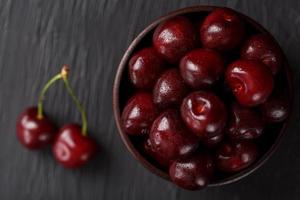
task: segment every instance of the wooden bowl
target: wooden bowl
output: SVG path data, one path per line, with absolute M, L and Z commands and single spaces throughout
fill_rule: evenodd
M 162 22 L 175 16 L 180 15 L 186 16 L 192 20 L 198 19 L 201 20 L 210 12 L 219 7 L 211 6 L 195 6 L 177 10 L 156 20 L 144 29 L 132 42 L 125 53 L 120 63 L 117 71 L 113 88 L 113 107 L 115 120 L 121 137 L 127 148 L 132 155 L 149 170 L 159 176 L 170 181 L 168 173 L 159 167 L 155 162 L 141 151 L 141 147 L 139 143 L 140 138 L 129 137 L 122 128 L 121 121 L 121 113 L 125 104 L 129 98 L 136 91 L 129 79 L 128 72 L 128 62 L 132 54 L 139 49 L 147 46 L 151 46 L 154 29 Z M 263 134 L 258 143 L 261 151 L 261 155 L 257 161 L 246 169 L 232 175 L 220 174 L 207 186 L 218 186 L 231 183 L 241 179 L 258 169 L 265 161 L 267 161 L 277 148 L 285 132 L 290 117 L 282 123 L 275 124 L 267 128 L 266 132 L 272 132 L 272 134 Z M 286 58 L 284 56 L 283 66 L 279 76 L 279 82 L 288 92 L 288 97 L 292 106 L 293 96 L 293 88 L 291 75 Z M 258 23 L 252 19 L 240 13 L 238 13 L 245 22 L 246 24 L 246 31 L 251 34 L 258 33 L 265 33 L 269 35 L 273 38 L 271 34 Z

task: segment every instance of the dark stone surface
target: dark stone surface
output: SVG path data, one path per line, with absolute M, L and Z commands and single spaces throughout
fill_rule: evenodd
M 117 66 L 127 47 L 134 37 L 153 20 L 177 8 L 200 4 L 219 5 L 231 7 L 250 16 L 262 24 L 276 37 L 286 53 L 294 74 L 296 90 L 295 102 L 299 102 L 300 76 L 300 1 L 263 0 L 240 1 L 236 0 L 218 1 L 184 0 L 76 0 L 0 0 L 0 170 L 0 200 L 39 199 L 61 200 L 66 199 L 78 200 L 103 199 L 126 199 L 130 200 L 157 199 L 204 199 L 211 200 L 294 199 L 299 199 L 300 167 L 300 125 L 299 104 L 295 106 L 292 122 L 280 147 L 269 161 L 260 169 L 248 177 L 234 184 L 217 188 L 210 188 L 197 192 L 184 191 L 152 174 L 134 160 L 123 144 L 117 132 L 112 112 L 112 85 Z M 26 106 L 35 104 L 41 85 L 51 76 L 57 72 L 64 63 L 72 65 L 71 82 L 87 108 L 90 132 L 102 146 L 102 152 L 95 161 L 82 170 L 66 170 L 55 163 L 49 151 L 31 153 L 22 148 L 16 139 L 15 130 L 16 117 Z M 72 121 L 80 121 L 80 117 L 61 85 L 47 94 L 46 111 L 59 124 Z

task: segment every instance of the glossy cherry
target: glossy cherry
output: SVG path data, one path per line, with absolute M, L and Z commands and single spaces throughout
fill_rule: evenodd
M 229 142 L 229 141 L 225 142 L 221 145 L 217 151 L 216 156 L 216 164 L 219 170 L 232 173 L 233 172 L 237 172 L 242 170 L 251 165 L 256 159 L 258 155 L 258 151 L 256 146 L 254 142 L 248 141 L 243 140 L 245 141 L 239 140 L 241 141 L 233 141 Z
M 83 135 L 82 131 L 80 126 L 76 124 L 67 124 L 60 129 L 52 147 L 53 154 L 56 160 L 66 168 L 76 168 L 80 167 L 84 165 L 96 154 L 97 146 L 94 140 L 87 136 Z
M 212 49 L 221 50 L 229 50 L 238 47 L 242 41 L 244 37 L 245 33 L 245 28 L 244 23 L 237 13 L 231 9 L 225 8 L 217 8 L 208 15 L 204 20 L 200 28 L 201 41 L 204 47 Z
M 224 68 L 224 63 L 223 59 L 219 53 L 215 51 L 207 49 L 197 49 L 190 52 L 183 57 L 180 62 L 180 71 L 183 78 L 187 84 L 193 88 L 197 89 L 202 88 L 206 88 L 214 84 L 219 79 L 223 72 Z
M 177 16 L 164 22 L 157 27 L 153 35 L 153 44 L 155 48 L 158 52 L 163 57 L 169 62 L 174 64 L 178 62 L 187 52 L 194 48 L 198 45 L 198 35 L 192 23 L 185 17 L 181 16 Z
M 143 135 L 148 134 L 151 127 L 152 123 L 157 115 L 158 113 L 152 99 L 152 95 L 149 93 L 143 92 L 139 92 L 132 97 L 130 98 L 125 107 L 122 114 L 122 119 L 123 127 L 127 134 L 132 135 Z
M 213 137 L 222 133 L 224 128 L 226 124 L 227 117 L 227 113 L 226 108 L 224 104 L 217 96 L 210 92 L 198 91 L 199 92 L 194 92 L 187 96 L 183 101 L 181 107 L 181 115 L 183 120 L 189 129 L 195 134 L 201 138 L 209 138 Z
M 204 188 L 210 181 L 212 177 L 214 170 L 214 164 L 212 159 L 208 154 L 202 153 L 203 154 L 199 154 L 191 156 L 187 158 L 178 159 L 172 163 L 169 169 L 169 174 L 172 181 L 177 185 L 185 189 L 190 190 L 198 190 Z
M 269 96 L 272 92 L 274 83 L 272 74 L 268 67 L 262 63 L 258 61 L 254 60 L 237 60 L 229 65 L 226 71 L 225 77 L 228 84 L 233 92 L 239 103 L 245 106 L 255 106 L 260 104 L 266 101 Z
M 166 108 L 171 106 L 180 104 L 187 92 L 187 87 L 184 82 L 179 72 L 179 70 L 175 69 L 170 69 L 163 73 L 155 85 L 153 92 L 153 100 L 156 105 L 160 108 Z
M 206 138 L 205 138 L 201 141 L 206 147 L 211 148 L 218 146 L 222 141 L 224 137 L 224 135 L 225 134 L 221 133 L 217 135 L 212 137 Z
M 171 161 L 170 159 L 166 157 L 162 154 L 161 154 L 154 149 L 152 143 L 149 138 L 144 142 L 144 146 L 143 147 L 146 154 L 154 159 L 160 166 L 164 168 L 169 166 L 169 165 Z
M 186 156 L 194 152 L 198 146 L 199 141 L 197 137 L 191 133 L 186 128 L 181 120 L 180 113 L 175 110 L 171 109 L 164 112 L 157 117 L 153 123 L 149 136 L 154 151 L 169 161 L 182 157 Z
M 261 115 L 253 109 L 239 105 L 239 104 L 236 103 L 232 105 L 231 116 L 230 122 L 227 128 L 227 133 L 231 139 L 252 139 L 257 138 L 263 133 L 264 127 L 265 124 Z
M 269 35 L 265 34 L 259 34 L 251 37 L 246 41 L 242 48 L 241 53 L 241 57 L 245 59 L 259 60 L 260 61 L 270 68 L 273 74 L 277 74 L 277 73 L 281 67 L 282 63 L 282 59 L 283 57 L 279 46 Z
M 38 111 L 37 107 L 29 107 L 20 115 L 17 121 L 16 129 L 18 138 L 21 143 L 22 144 L 29 149 L 40 149 L 45 147 L 51 143 L 52 142 L 56 132 L 56 129 L 52 122 L 45 116 L 41 118 L 38 117 Z
M 164 69 L 165 68 L 165 64 L 163 60 L 158 54 L 154 48 L 145 48 L 135 53 L 131 58 L 129 62 L 129 73 L 131 81 L 134 85 L 136 87 L 140 89 L 152 89 L 156 81 L 161 73 Z

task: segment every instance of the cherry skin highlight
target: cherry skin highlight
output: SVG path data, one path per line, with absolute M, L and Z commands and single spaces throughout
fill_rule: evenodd
M 266 101 L 272 92 L 274 83 L 272 74 L 268 67 L 258 61 L 252 60 L 237 60 L 230 64 L 226 71 L 225 77 L 227 82 L 234 94 L 236 98 L 241 105 L 248 106 L 256 106 Z
M 152 123 L 157 115 L 158 113 L 152 99 L 152 95 L 149 93 L 143 92 L 139 92 L 129 99 L 123 111 L 122 116 L 122 121 L 123 127 L 127 134 L 132 135 L 143 135 L 148 134 L 151 127 Z
M 53 154 L 56 160 L 66 168 L 78 168 L 84 165 L 93 158 L 96 153 L 97 149 L 97 145 L 94 140 L 89 137 L 82 134 L 82 131 L 80 126 L 76 124 L 67 124 L 60 129 L 52 147 Z
M 170 63 L 174 64 L 178 62 L 187 52 L 194 48 L 198 45 L 198 38 L 196 30 L 191 22 L 185 17 L 181 16 L 177 16 L 164 22 L 157 27 L 153 35 L 153 45 L 157 52 Z
M 246 41 L 241 50 L 241 58 L 245 59 L 258 60 L 265 64 L 271 70 L 274 75 L 277 74 L 281 67 L 282 63 L 282 57 L 283 57 L 279 46 L 271 37 L 266 34 L 259 34 L 251 37 Z
M 37 107 L 28 107 L 19 117 L 16 126 L 17 136 L 21 144 L 25 146 L 27 148 L 32 150 L 44 148 L 52 142 L 56 132 L 56 129 L 52 122 L 45 116 L 43 116 L 40 120 L 38 117 Z
M 243 39 L 245 34 L 245 28 L 244 23 L 235 11 L 227 8 L 218 8 L 211 12 L 204 20 L 200 28 L 201 41 L 204 47 L 212 49 L 221 50 L 221 51 L 230 50 L 239 46 Z
M 227 128 L 227 133 L 231 139 L 251 139 L 258 138 L 263 132 L 265 124 L 264 123 L 262 116 L 255 110 L 251 109 L 247 107 L 244 107 L 236 103 L 232 105 L 232 109 L 231 111 L 232 115 L 230 121 L 230 122 Z
M 212 177 L 214 170 L 214 164 L 211 157 L 209 155 L 202 153 L 203 154 L 194 155 L 187 158 L 178 159 L 172 163 L 169 169 L 169 174 L 172 181 L 177 185 L 185 189 L 190 190 L 198 190 L 202 189 L 208 184 Z
M 206 88 L 212 85 L 217 81 L 218 81 L 223 72 L 224 68 L 224 63 L 223 59 L 219 53 L 215 51 L 207 49 L 197 49 L 190 52 L 183 57 L 180 62 L 180 71 L 183 78 L 188 85 L 195 89 Z
M 222 141 L 224 137 L 224 134 L 222 133 L 220 134 L 219 134 L 215 136 L 207 138 L 205 138 L 201 141 L 203 145 L 204 144 L 207 148 L 213 148 L 219 145 Z
M 219 170 L 231 173 L 240 171 L 253 164 L 256 159 L 258 155 L 258 151 L 256 145 L 250 141 L 246 141 L 240 140 L 242 141 L 237 141 L 225 142 L 221 145 L 217 151 L 216 156 L 216 164 Z
M 153 149 L 157 153 L 166 160 L 169 161 L 189 155 L 197 149 L 199 142 L 197 137 L 191 133 L 185 127 L 180 117 L 180 113 L 175 110 L 171 109 L 164 112 L 157 117 L 153 123 L 149 136 Z
M 155 104 L 156 105 L 160 108 L 165 108 L 180 104 L 182 100 L 187 93 L 188 89 L 180 75 L 179 70 L 175 69 L 170 69 L 163 73 L 155 85 L 153 92 L 153 100 Z
M 181 107 L 181 115 L 183 120 L 189 129 L 200 138 L 209 138 L 213 137 L 222 133 L 225 127 L 227 118 L 227 113 L 226 108 L 223 102 L 216 96 L 210 92 L 198 91 L 200 92 L 194 92 L 187 96 L 183 101 Z
M 129 73 L 131 81 L 136 88 L 143 89 L 152 89 L 156 81 L 161 73 L 164 69 L 165 68 L 165 64 L 163 60 L 159 55 L 154 48 L 145 48 L 135 53 L 131 58 L 129 62 Z

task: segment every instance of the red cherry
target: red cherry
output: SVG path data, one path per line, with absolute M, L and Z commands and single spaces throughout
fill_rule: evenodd
M 226 80 L 233 92 L 239 103 L 245 106 L 255 106 L 260 104 L 266 101 L 266 100 L 272 92 L 273 88 L 273 77 L 271 72 L 265 65 L 258 61 L 252 60 L 237 60 L 229 65 L 225 74 Z
M 20 142 L 27 148 L 32 150 L 35 149 L 40 149 L 45 147 L 50 144 L 53 140 L 54 136 L 56 132 L 56 129 L 52 122 L 45 116 L 42 116 L 44 117 L 40 119 L 36 116 L 38 116 L 37 108 L 35 107 L 30 107 L 25 110 L 19 117 L 17 121 L 16 128 L 17 136 Z
M 201 40 L 204 47 L 213 49 L 222 50 L 229 50 L 235 48 L 240 45 L 241 42 L 244 37 L 245 33 L 245 29 L 244 24 L 236 12 L 230 9 L 226 8 L 217 8 L 207 16 L 204 21 L 200 27 Z
M 247 107 L 240 106 L 237 103 L 232 106 L 232 114 L 230 122 L 228 127 L 227 130 L 228 135 L 233 139 L 253 139 L 258 137 L 263 133 L 264 127 L 264 123 L 262 118 L 259 113 L 258 113 L 254 110 Z
M 176 63 L 189 51 L 194 48 L 198 45 L 198 40 L 196 31 L 191 22 L 185 17 L 181 16 L 177 16 L 164 22 L 157 27 L 153 35 L 153 44 L 158 53 L 162 55 L 168 62 L 172 63 Z
M 153 149 L 157 153 L 167 161 L 170 161 L 182 157 L 186 156 L 194 152 L 198 146 L 198 138 L 188 131 L 184 126 L 179 113 L 175 110 L 168 110 L 159 115 L 153 123 L 150 133 L 149 138 L 151 142 Z
M 142 92 L 140 92 L 136 94 L 131 98 L 130 98 L 125 107 L 122 114 L 122 119 L 123 127 L 128 134 L 133 135 L 143 135 L 148 134 L 153 121 L 157 115 L 158 114 L 152 99 L 152 95 L 148 93 Z
M 190 52 L 184 56 L 181 60 L 180 64 L 180 68 L 181 74 L 186 83 L 190 86 L 194 88 L 205 88 L 215 83 L 220 77 L 223 72 L 224 66 L 224 62 L 221 56 L 218 52 L 212 50 L 206 49 L 197 49 Z
M 260 61 L 270 68 L 273 74 L 277 74 L 282 64 L 282 54 L 279 45 L 269 36 L 265 34 L 259 34 L 251 37 L 246 41 L 242 48 L 241 53 L 241 57 L 245 59 L 259 60 Z
M 162 154 L 159 154 L 159 153 L 155 151 L 151 142 L 150 139 L 147 139 L 144 144 L 144 149 L 145 153 L 151 157 L 158 162 L 158 164 L 162 167 L 168 167 L 170 162 L 171 161 L 167 158 L 163 156 L 165 155 Z
M 176 69 L 170 69 L 162 74 L 160 78 L 158 80 L 154 88 L 153 93 L 153 100 L 156 105 L 161 108 L 166 108 L 171 106 L 174 105 L 180 104 L 182 100 L 187 92 L 187 87 L 184 82 L 178 70 Z
M 55 159 L 66 168 L 79 168 L 85 164 L 96 154 L 97 146 L 94 140 L 82 134 L 80 125 L 75 124 L 67 124 L 60 129 L 58 134 L 52 147 L 52 149 Z
M 172 163 L 169 169 L 169 174 L 172 181 L 177 185 L 185 189 L 192 190 L 198 190 L 203 188 L 208 184 L 212 177 L 214 170 L 214 164 L 210 156 L 206 154 L 202 153 L 203 154 L 194 155 L 190 157 L 177 160 Z
M 223 102 L 216 96 L 210 92 L 198 91 L 200 92 L 194 92 L 187 96 L 183 101 L 181 107 L 181 115 L 183 120 L 189 129 L 195 134 L 201 138 L 209 138 L 213 137 L 222 133 L 224 128 L 226 124 L 227 117 L 227 113 L 226 108 Z
M 218 146 L 222 141 L 224 137 L 224 134 L 222 133 L 220 134 L 219 134 L 215 136 L 208 138 L 204 138 L 202 141 L 202 142 L 206 147 L 211 148 Z
M 229 142 L 226 142 L 221 145 L 216 154 L 216 162 L 217 166 L 221 171 L 228 172 L 235 172 L 240 171 L 251 165 L 256 160 L 258 152 L 255 143 L 253 143 L 249 141 L 233 141 Z
M 153 48 L 145 48 L 135 53 L 131 58 L 129 62 L 129 73 L 131 81 L 134 85 L 136 87 L 140 89 L 152 89 L 156 81 L 161 73 L 164 69 L 165 64 L 163 60 Z

